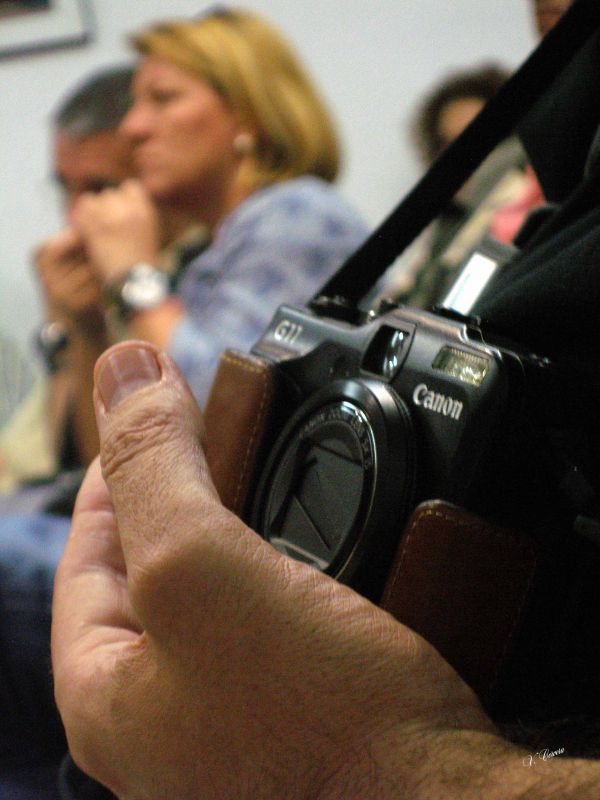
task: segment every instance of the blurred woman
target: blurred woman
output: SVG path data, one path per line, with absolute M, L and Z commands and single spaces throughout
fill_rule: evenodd
M 304 303 L 358 245 L 367 233 L 363 222 L 330 185 L 338 172 L 339 152 L 333 126 L 325 107 L 291 50 L 269 23 L 247 11 L 215 11 L 193 21 L 160 24 L 132 39 L 141 57 L 133 83 L 133 105 L 121 128 L 132 144 L 139 180 L 126 182 L 118 188 L 82 198 L 72 212 L 72 223 L 94 270 L 115 302 L 132 338 L 146 339 L 169 351 L 182 369 L 198 400 L 204 402 L 220 352 L 227 347 L 248 348 L 259 337 L 280 302 Z M 166 202 L 192 214 L 209 231 L 210 245 L 189 267 L 174 296 L 156 266 L 159 236 L 155 202 Z M 96 346 L 87 350 L 98 355 L 107 345 L 102 331 L 96 331 Z M 89 375 L 89 360 L 80 368 Z
M 410 305 L 427 309 L 439 303 L 447 293 L 466 257 L 487 233 L 494 213 L 520 194 L 525 182 L 525 154 L 517 138 L 509 137 L 497 147 L 463 185 L 437 217 L 411 245 L 383 279 L 380 291 Z M 413 140 L 423 166 L 427 169 L 451 145 L 493 97 L 509 77 L 509 71 L 493 62 L 450 72 L 432 87 L 417 108 L 411 131 Z

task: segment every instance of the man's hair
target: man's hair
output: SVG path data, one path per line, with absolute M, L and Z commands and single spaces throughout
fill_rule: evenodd
M 339 164 L 339 147 L 333 123 L 319 94 L 290 47 L 275 28 L 257 14 L 240 10 L 214 9 L 191 21 L 176 21 L 159 24 L 133 37 L 133 45 L 141 55 L 152 55 L 171 63 L 208 82 L 231 109 L 256 137 L 256 146 L 247 177 L 247 182 L 254 187 L 305 174 L 313 174 L 330 181 L 336 177 Z
M 64 98 L 53 115 L 52 120 L 55 130 L 74 138 L 84 138 L 105 131 L 115 130 L 119 125 L 131 106 L 131 86 L 134 69 L 131 65 L 105 69 L 94 73 L 79 84 Z

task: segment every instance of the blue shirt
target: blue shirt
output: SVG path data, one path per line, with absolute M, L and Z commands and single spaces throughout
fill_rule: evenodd
M 171 335 L 169 351 L 184 374 L 198 401 L 203 404 L 206 399 L 221 352 L 230 347 L 247 351 L 260 337 L 280 304 L 303 305 L 316 292 L 367 236 L 367 228 L 356 212 L 327 182 L 314 177 L 304 176 L 257 190 L 231 212 L 218 228 L 212 244 L 192 262 L 179 287 L 178 294 L 186 309 Z

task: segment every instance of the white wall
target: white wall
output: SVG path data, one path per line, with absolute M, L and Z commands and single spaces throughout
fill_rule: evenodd
M 373 225 L 380 221 L 417 178 L 420 171 L 406 131 L 417 102 L 444 71 L 496 58 L 509 67 L 517 66 L 535 44 L 527 0 L 248 0 L 246 5 L 266 15 L 286 33 L 304 59 L 337 117 L 346 155 L 345 169 L 339 186 Z M 37 242 L 59 225 L 59 207 L 49 179 L 47 119 L 56 102 L 71 85 L 93 67 L 127 59 L 126 33 L 162 17 L 196 15 L 206 4 L 198 0 L 89 0 L 97 20 L 94 42 L 82 47 L 0 60 L 0 266 L 0 329 L 10 332 L 27 347 L 30 333 L 40 320 L 40 302 L 29 262 L 29 254 Z

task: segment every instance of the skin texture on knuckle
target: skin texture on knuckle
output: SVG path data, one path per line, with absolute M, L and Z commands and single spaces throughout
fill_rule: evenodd
M 154 409 L 136 408 L 129 414 L 125 425 L 110 428 L 104 438 L 102 445 L 102 464 L 104 477 L 110 485 L 121 486 L 136 469 L 136 462 L 143 462 L 139 469 L 153 469 L 153 452 L 159 450 L 161 454 L 168 454 L 174 439 L 177 439 L 177 426 L 172 410 L 160 406 Z M 171 465 L 165 463 L 163 468 L 166 472 Z
M 202 420 L 198 408 L 186 387 L 174 385 L 170 380 L 136 388 L 131 395 L 120 399 L 112 410 L 104 427 L 102 438 L 102 465 L 104 477 L 110 485 L 117 490 L 132 476 L 139 474 L 146 477 L 149 496 L 163 484 L 170 486 L 186 466 L 183 456 L 190 457 L 189 449 L 194 447 L 203 434 Z
M 198 446 L 178 436 L 179 432 L 170 415 L 158 413 L 151 423 L 141 420 L 139 425 L 120 432 L 112 441 L 110 446 L 102 451 L 102 465 L 104 477 L 110 489 L 113 502 L 118 513 L 119 525 L 122 535 L 134 537 L 140 542 L 149 542 L 160 535 L 173 546 L 180 532 L 184 535 L 193 517 L 184 518 L 182 510 L 193 498 L 194 485 L 201 482 L 201 467 Z

